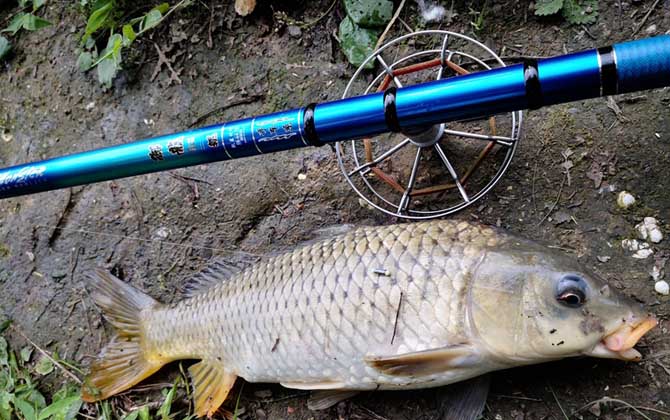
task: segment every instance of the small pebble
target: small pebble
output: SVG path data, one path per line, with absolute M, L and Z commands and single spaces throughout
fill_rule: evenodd
M 617 199 L 617 203 L 620 208 L 626 209 L 633 205 L 634 204 L 636 200 L 634 196 L 628 192 L 626 191 L 621 191 L 618 196 Z
M 299 173 L 297 177 L 299 181 L 300 180 L 305 180 L 307 179 L 307 175 L 303 173 Z
M 663 295 L 669 295 L 670 293 L 670 286 L 666 281 L 662 280 L 655 283 L 655 291 L 660 294 Z
M 653 250 L 650 247 L 648 243 L 639 241 L 635 239 L 624 239 L 621 243 L 623 249 L 632 252 L 632 257 L 638 259 L 644 259 L 648 257 L 653 254 Z
M 656 32 L 657 30 L 657 25 L 653 24 L 649 26 L 644 31 L 648 34 L 652 34 Z
M 298 38 L 302 35 L 302 31 L 300 27 L 295 25 L 289 25 L 288 28 L 288 32 L 291 37 Z
M 154 235 L 158 238 L 163 240 L 168 238 L 170 234 L 171 233 L 169 229 L 165 227 L 161 227 L 155 231 Z
M 643 240 L 649 240 L 654 243 L 659 243 L 663 238 L 662 233 L 658 226 L 658 223 L 656 219 L 652 217 L 645 217 L 642 222 L 635 226 L 638 232 L 639 238 Z
M 661 268 L 657 265 L 654 265 L 649 273 L 650 275 L 654 281 L 658 281 L 663 275 Z

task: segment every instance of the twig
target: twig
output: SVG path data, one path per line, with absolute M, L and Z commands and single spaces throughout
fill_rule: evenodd
M 158 53 L 158 62 L 157 62 L 153 73 L 150 79 L 153 82 L 161 71 L 161 70 L 164 63 L 170 72 L 170 77 L 168 81 L 168 86 L 174 81 L 181 85 L 183 83 L 179 77 L 179 73 L 172 68 L 171 62 L 160 48 L 155 42 L 154 45 Z
M 553 389 L 549 383 L 547 383 L 548 387 L 554 398 L 561 412 L 566 420 L 569 420 L 569 418 L 562 406 L 556 394 Z
M 315 20 L 311 22 L 305 22 L 301 25 L 299 26 L 303 29 L 306 29 L 315 25 L 328 15 L 329 15 L 332 10 L 336 4 L 338 0 L 334 0 L 327 10 L 319 17 Z
M 508 399 L 520 400 L 538 402 L 542 402 L 543 400 L 541 399 L 528 397 L 518 396 L 509 395 L 497 394 L 491 394 L 492 397 Z
M 591 33 L 585 25 L 581 25 L 583 30 L 585 31 L 585 32 L 591 39 L 596 40 L 597 38 L 592 34 Z
M 201 183 L 206 184 L 211 186 L 215 184 L 208 181 L 193 177 L 178 174 L 174 173 L 171 173 L 171 175 L 180 179 L 185 180 Z
M 358 408 L 362 411 L 363 411 L 369 416 L 376 420 L 389 420 L 389 419 L 378 414 L 367 408 L 362 406 L 358 406 Z
M 411 33 L 416 31 L 401 18 L 399 20 L 401 24 L 405 27 L 406 30 Z
M 567 173 L 561 184 L 555 201 L 549 210 L 536 226 L 540 226 L 547 218 L 553 211 L 558 204 L 563 190 L 564 185 L 567 179 Z
M 535 189 L 537 171 L 538 165 L 537 160 L 536 163 L 534 167 L 531 188 L 531 195 L 533 206 L 536 214 L 538 211 L 536 200 L 536 196 L 535 192 L 536 188 Z
M 48 359 L 64 373 L 77 383 L 77 384 L 82 385 L 82 381 L 78 377 L 68 370 L 60 363 L 53 358 L 49 353 L 44 350 L 31 340 L 22 332 L 13 325 L 9 327 L 14 331 L 20 335 L 30 344 L 36 349 L 45 357 Z
M 625 406 L 625 408 L 629 408 L 633 410 L 643 418 L 647 420 L 651 420 L 650 418 L 640 411 L 640 409 L 653 412 L 660 414 L 666 415 L 670 415 L 670 413 L 648 407 L 636 407 L 625 401 L 619 399 L 611 398 L 606 396 L 591 402 L 587 404 L 576 410 L 572 413 L 573 415 L 584 410 L 589 408 L 594 405 L 602 403 L 617 403 Z
M 638 24 L 636 28 L 633 32 L 632 35 L 634 36 L 641 28 L 646 22 L 652 12 L 656 7 L 658 4 L 660 0 L 656 0 L 651 6 L 643 18 Z
M 399 5 L 391 20 L 389 22 L 375 45 L 374 50 L 377 50 L 380 46 L 391 28 L 395 22 L 398 18 L 404 6 L 406 0 L 402 0 Z
M 399 316 L 403 298 L 403 292 L 401 291 L 398 305 L 396 313 L 395 318 L 393 333 L 391 341 L 391 344 L 393 344 L 395 336 L 396 336 L 398 321 Z
M 208 49 L 212 49 L 213 47 L 212 28 L 212 25 L 214 13 L 213 7 L 209 8 L 210 12 L 210 13 L 208 25 L 208 37 L 206 43 L 206 47 L 207 45 Z M 210 1 L 210 7 L 212 4 Z
M 211 116 L 219 113 L 225 110 L 239 105 L 252 103 L 265 98 L 265 94 L 257 94 L 251 96 L 234 101 L 228 103 L 224 105 L 207 112 L 193 120 L 189 126 L 189 128 L 193 127 L 199 124 Z

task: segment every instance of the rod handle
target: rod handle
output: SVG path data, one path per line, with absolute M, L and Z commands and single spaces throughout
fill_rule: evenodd
M 613 45 L 615 55 L 617 74 L 617 93 L 623 93 L 663 87 L 670 85 L 670 34 L 622 43 Z

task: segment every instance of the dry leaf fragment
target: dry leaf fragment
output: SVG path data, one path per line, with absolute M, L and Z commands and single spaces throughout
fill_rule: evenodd
M 236 13 L 242 16 L 246 16 L 253 12 L 255 8 L 256 4 L 256 0 L 235 0 L 235 9 Z

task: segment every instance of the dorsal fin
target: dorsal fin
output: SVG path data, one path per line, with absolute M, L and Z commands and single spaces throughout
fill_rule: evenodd
M 234 262 L 219 259 L 211 263 L 202 270 L 186 281 L 181 290 L 184 297 L 188 298 L 201 293 L 215 285 L 228 280 L 242 271 L 253 262 L 249 260 L 242 260 Z

